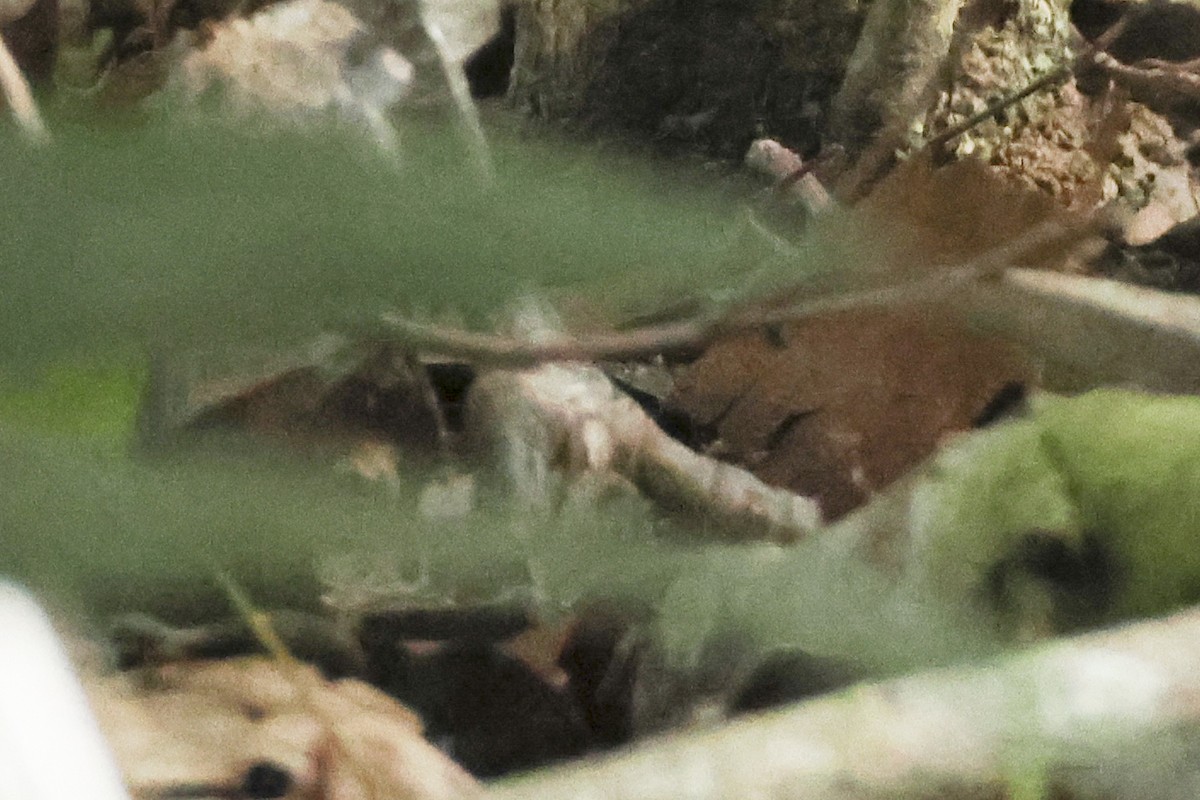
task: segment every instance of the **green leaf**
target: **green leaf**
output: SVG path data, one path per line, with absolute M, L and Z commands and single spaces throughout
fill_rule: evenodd
M 1048 397 L 1038 403 L 1037 414 L 1045 429 L 1044 446 L 1068 480 L 1072 497 L 1080 510 L 1082 527 L 1100 534 L 1112 548 L 1123 575 L 1114 613 L 1120 617 L 1152 615 L 1200 600 L 1200 493 L 1200 398 L 1189 396 L 1158 396 L 1122 390 L 1098 390 L 1073 399 Z
M 6 297 L 6 313 L 0 321 L 0 367 L 41 367 L 49 360 L 156 347 L 220 349 L 231 345 L 296 346 L 319 331 L 364 325 L 384 310 L 452 312 L 480 321 L 532 287 L 573 293 L 598 307 L 648 310 L 678 297 L 680 285 L 695 293 L 739 284 L 763 257 L 738 241 L 740 196 L 714 192 L 680 170 L 652 170 L 634 159 L 602 157 L 573 148 L 499 138 L 495 143 L 498 180 L 490 189 L 473 182 L 451 138 L 423 128 L 405 131 L 401 164 L 335 132 L 255 134 L 208 126 L 158 122 L 136 129 L 62 123 L 56 125 L 56 145 L 32 151 L 14 137 L 0 137 L 0 159 L 6 168 L 0 231 L 5 268 L 0 273 L 0 296 Z M 804 264 L 788 264 L 785 271 L 795 278 Z
M 58 364 L 44 371 L 41 379 L 34 383 L 14 377 L 3 383 L 12 390 L 0 395 L 0 422 L 18 428 L 69 437 L 122 451 L 128 447 L 145 378 L 145 369 L 127 364 L 97 362 L 86 364 Z
M 1200 444 L 1200 398 L 1159 396 L 1113 389 L 1092 391 L 1077 397 L 1037 396 L 1031 416 L 960 437 L 947 445 L 904 491 L 910 492 L 905 570 L 913 593 L 939 595 L 950 602 L 984 607 L 989 579 L 997 565 L 1017 554 L 1029 534 L 1056 538 L 1080 559 L 1078 583 L 1050 587 L 1052 602 L 1070 601 L 1069 593 L 1110 592 L 1106 601 L 1098 595 L 1091 600 L 1107 603 L 1093 623 L 1159 614 L 1200 599 L 1200 550 L 1195 543 L 1200 524 Z M 1089 574 L 1083 560 L 1087 536 L 1098 544 L 1112 574 Z

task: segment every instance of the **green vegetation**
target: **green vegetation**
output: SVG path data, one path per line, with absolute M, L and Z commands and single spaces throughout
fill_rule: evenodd
M 406 131 L 403 164 L 366 150 L 351 134 L 243 133 L 213 126 L 157 123 L 141 128 L 81 129 L 62 124 L 53 147 L 33 151 L 12 135 L 0 138 L 0 158 L 6 166 L 6 209 L 0 220 L 6 267 L 0 279 L 7 310 L 0 324 L 0 368 L 41 368 L 52 358 L 78 361 L 143 347 L 294 346 L 321 331 L 364 325 L 389 310 L 458 314 L 477 321 L 529 290 L 571 291 L 601 306 L 649 309 L 678 296 L 678 285 L 715 290 L 739 283 L 760 254 L 729 250 L 741 219 L 731 198 L 700 190 L 679 174 L 515 140 L 496 142 L 497 186 L 479 187 L 462 165 L 457 149 L 420 130 Z

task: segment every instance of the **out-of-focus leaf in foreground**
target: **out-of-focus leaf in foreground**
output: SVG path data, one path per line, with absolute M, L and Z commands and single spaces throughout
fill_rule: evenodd
M 685 178 L 553 147 L 512 140 L 495 142 L 498 181 L 491 189 L 479 185 L 463 167 L 457 147 L 430 130 L 406 130 L 402 164 L 363 149 L 361 142 L 333 131 L 318 135 L 278 132 L 253 136 L 214 126 L 156 123 L 140 128 L 78 128 L 62 122 L 53 147 L 32 151 L 12 137 L 0 138 L 0 159 L 5 165 L 0 241 L 5 267 L 0 277 L 6 312 L 0 326 L 0 365 L 36 364 L 48 356 L 143 345 L 216 346 L 234 342 L 293 344 L 321 329 L 362 324 L 383 310 L 457 311 L 477 320 L 529 288 L 568 289 L 596 302 L 653 306 L 682 284 L 698 291 L 736 285 L 749 265 L 730 260 L 729 238 L 739 221 L 732 199 L 688 185 Z
M 0 422 L 20 429 L 73 437 L 112 452 L 125 452 L 128 448 L 146 374 L 137 357 L 122 360 L 112 359 L 87 363 L 57 363 L 43 370 L 37 382 L 24 381 L 24 376 L 14 376 L 8 381 L 9 391 L 0 394 Z
M 418 514 L 415 486 L 396 495 L 287 460 L 225 456 L 186 465 L 141 464 L 86 450 L 69 440 L 0 432 L 0 478 L 8 488 L 0 510 L 0 562 L 4 570 L 93 618 L 117 611 L 144 610 L 182 623 L 229 613 L 214 572 L 225 569 L 265 607 L 311 608 L 323 590 L 345 595 L 401 592 L 372 599 L 419 604 L 506 599 L 527 603 L 548 617 L 598 603 L 661 611 L 660 626 L 671 662 L 685 666 L 704 647 L 735 631 L 754 650 L 793 645 L 889 671 L 951 661 L 981 652 L 979 636 L 965 635 L 958 619 L 933 607 L 897 601 L 865 566 L 834 561 L 809 545 L 794 548 L 687 545 L 667 535 L 642 504 L 536 513 L 516 502 L 495 497 L 460 519 L 427 519 Z
M 1026 570 L 1052 607 L 1008 609 L 1049 614 L 1052 629 L 1073 628 L 1159 614 L 1196 601 L 1200 577 L 1200 556 L 1195 544 L 1200 508 L 1195 489 L 1200 473 L 1195 442 L 1200 441 L 1200 399 L 1186 396 L 1157 396 L 1123 390 L 1096 390 L 1077 397 L 1037 396 L 1030 416 L 963 437 L 944 448 L 915 484 L 908 510 L 910 548 L 903 558 L 917 592 L 943 595 L 952 602 L 978 602 L 1007 589 L 1003 582 Z M 850 518 L 845 527 L 863 524 L 863 518 Z M 992 598 L 1025 603 L 1028 597 Z

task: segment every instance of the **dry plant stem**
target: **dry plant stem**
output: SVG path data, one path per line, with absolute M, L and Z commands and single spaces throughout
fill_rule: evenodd
M 737 722 L 716 730 L 650 742 L 630 752 L 501 783 L 486 795 L 492 800 L 600 800 L 738 800 L 749 797 L 788 800 L 863 800 L 888 798 L 1006 796 L 1007 778 L 1037 772 L 1055 787 L 1054 796 L 1125 798 L 1167 797 L 1181 767 L 1188 767 L 1185 757 L 1159 767 L 1161 784 L 1136 783 L 1127 777 L 1129 768 L 1153 770 L 1155 765 L 1126 755 L 1149 742 L 1166 743 L 1172 734 L 1195 734 L 1200 727 L 1200 611 L 1191 610 L 1163 620 L 1053 643 L 1033 651 L 1015 654 L 988 666 L 937 671 L 859 688 L 772 714 Z
M 655 353 L 691 347 L 711 341 L 715 334 L 710 325 L 692 320 L 655 326 L 624 333 L 594 333 L 581 340 L 564 336 L 561 342 L 532 343 L 520 338 L 466 331 L 419 323 L 395 314 L 388 314 L 383 317 L 387 339 L 428 355 L 436 355 L 460 359 L 499 368 L 521 368 L 554 361 L 575 361 L 628 360 Z
M 447 49 L 445 38 L 437 24 L 429 18 L 422 2 L 418 11 L 422 29 L 436 58 L 435 66 L 451 98 L 453 108 L 463 142 L 476 177 L 481 186 L 491 186 L 495 180 L 495 167 L 475 102 L 470 93 L 466 78 L 460 66 L 451 62 L 446 53 Z
M 27 139 L 36 144 L 43 144 L 49 142 L 49 135 L 34 101 L 30 87 L 2 36 L 0 34 L 0 85 L 4 92 L 6 100 L 19 126 Z
M 815 167 L 815 161 L 806 162 L 796 153 L 773 140 L 759 139 L 751 143 L 744 160 L 745 165 L 753 171 L 763 175 L 775 182 L 777 192 L 790 194 L 798 199 L 810 216 L 817 216 L 830 210 L 835 204 L 832 198 L 812 171 Z
M 998 281 L 973 284 L 963 296 L 965 306 L 981 323 L 1022 344 L 1054 366 L 1065 367 L 1094 381 L 1111 381 L 1157 391 L 1185 393 L 1200 393 L 1200 299 L 1102 279 L 1028 270 L 1008 270 Z
M 435 96 L 440 97 L 453 121 L 455 131 L 465 151 L 465 160 L 479 186 L 485 187 L 494 184 L 495 170 L 491 154 L 474 100 L 471 96 L 465 75 L 461 67 L 450 58 L 446 41 L 440 28 L 427 12 L 424 0 L 387 0 L 380 7 L 398 14 L 406 22 L 396 26 L 399 31 L 399 41 L 392 42 L 415 64 L 418 82 Z
M 593 333 L 582 339 L 564 336 L 560 341 L 534 342 L 518 338 L 472 332 L 419 323 L 395 314 L 384 314 L 385 338 L 406 348 L 427 354 L 458 358 L 495 367 L 518 368 L 553 361 L 581 361 L 628 360 L 703 346 L 723 335 L 848 310 L 894 306 L 945 299 L 975 281 L 997 275 L 1027 251 L 1058 242 L 1068 242 L 1088 232 L 1066 229 L 1055 223 L 1044 223 L 1012 242 L 988 252 L 968 264 L 905 283 L 777 307 L 758 301 L 676 322 L 627 332 Z

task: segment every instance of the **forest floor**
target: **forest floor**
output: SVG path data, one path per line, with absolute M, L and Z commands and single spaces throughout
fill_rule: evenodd
M 56 611 L 104 734 L 133 797 L 443 798 L 472 795 L 673 797 L 796 796 L 1184 797 L 1195 787 L 1197 620 L 1196 480 L 1200 477 L 1200 216 L 1200 13 L 1186 4 L 1078 4 L 1073 41 L 1077 60 L 1041 85 L 1010 67 L 1023 32 L 1003 12 L 957 45 L 946 81 L 914 127 L 848 156 L 827 119 L 832 92 L 814 79 L 804 98 L 746 88 L 794 78 L 761 18 L 718 2 L 706 15 L 655 2 L 597 38 L 598 79 L 574 113 L 551 113 L 553 91 L 590 67 L 527 74 L 537 36 L 568 48 L 569 37 L 536 14 L 609 14 L 606 4 L 431 2 L 425 18 L 404 3 L 33 3 L 0 4 L 0 30 L 15 60 L 0 70 L 13 125 L 0 152 L 26 191 L 0 226 L 17 267 L 0 289 L 21 301 L 3 333 L 6 372 L 24 377 L 0 398 L 0 428 L 12 497 L 0 504 L 0 526 L 17 532 L 0 562 Z

